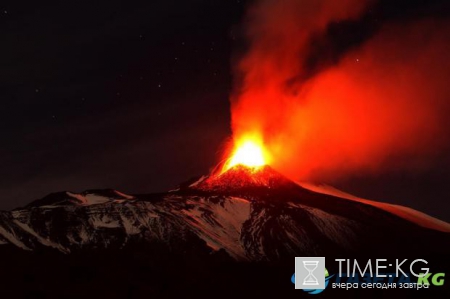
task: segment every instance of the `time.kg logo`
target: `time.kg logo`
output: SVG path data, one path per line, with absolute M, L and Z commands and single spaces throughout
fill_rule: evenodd
M 325 257 L 295 257 L 295 273 L 290 280 L 295 284 L 295 289 L 302 289 L 310 294 L 319 294 L 328 286 L 329 280 L 331 277 L 325 267 Z

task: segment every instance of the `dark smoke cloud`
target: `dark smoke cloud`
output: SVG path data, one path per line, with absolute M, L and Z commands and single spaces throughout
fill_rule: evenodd
M 370 3 L 367 9 L 359 18 L 351 20 L 343 20 L 336 22 L 330 22 L 325 31 L 319 33 L 312 36 L 309 42 L 310 44 L 308 54 L 304 57 L 300 57 L 300 61 L 303 61 L 304 70 L 308 70 L 307 77 L 310 77 L 324 69 L 339 62 L 341 57 L 351 50 L 357 48 L 370 39 L 383 28 L 386 23 L 395 24 L 405 24 L 405 26 L 414 21 L 426 18 L 441 19 L 447 19 L 450 15 L 450 1 L 434 0 L 429 1 L 417 0 L 408 1 L 404 0 L 394 1 L 384 0 Z

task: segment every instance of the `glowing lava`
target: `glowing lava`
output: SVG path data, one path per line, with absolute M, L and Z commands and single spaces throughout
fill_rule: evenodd
M 263 144 L 261 138 L 254 136 L 248 136 L 241 139 L 237 142 L 235 144 L 233 152 L 230 158 L 226 162 L 223 167 L 222 172 L 224 172 L 233 167 L 239 165 L 241 165 L 252 168 L 258 168 L 268 164 L 270 160 L 270 156 Z

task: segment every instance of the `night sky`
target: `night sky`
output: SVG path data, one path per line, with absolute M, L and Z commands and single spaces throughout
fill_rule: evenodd
M 65 190 L 82 191 L 87 189 L 112 188 L 131 194 L 164 191 L 194 176 L 205 174 L 218 162 L 224 142 L 231 135 L 229 97 L 232 87 L 231 60 L 245 47 L 241 39 L 241 24 L 247 1 L 231 0 L 204 0 L 182 1 L 178 0 L 122 1 L 108 1 L 44 2 L 3 1 L 0 5 L 0 137 L 0 209 L 13 209 L 52 192 Z M 353 176 L 340 181 L 328 182 L 346 191 L 368 198 L 410 206 L 450 222 L 450 154 L 443 153 L 430 165 L 418 172 L 393 172 L 370 176 Z M 380 1 L 379 9 L 366 15 L 359 26 L 350 26 L 339 40 L 331 38 L 325 46 L 334 46 L 337 54 L 350 49 L 385 20 L 413 18 L 426 14 L 442 18 L 449 14 L 447 1 L 401 1 Z M 320 57 L 320 46 L 314 56 Z

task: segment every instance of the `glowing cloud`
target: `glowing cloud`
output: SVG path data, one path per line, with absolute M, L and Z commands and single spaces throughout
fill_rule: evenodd
M 249 10 L 246 31 L 248 49 L 235 66 L 237 79 L 234 92 L 231 99 L 232 125 L 234 145 L 230 160 L 225 165 L 225 169 L 237 164 L 252 165 L 269 164 L 287 176 L 298 179 L 313 179 L 317 176 L 339 176 L 362 171 L 379 171 L 388 168 L 415 167 L 415 161 L 421 162 L 433 156 L 446 140 L 443 128 L 448 127 L 444 122 L 450 96 L 450 63 L 448 59 L 450 32 L 447 21 L 423 20 L 406 23 L 387 23 L 379 28 L 376 33 L 348 51 L 341 53 L 336 61 L 316 67 L 313 72 L 309 66 L 313 41 L 318 37 L 326 39 L 329 26 L 343 21 L 356 20 L 368 9 L 371 1 L 349 0 L 342 1 L 328 0 L 263 0 L 258 2 Z

